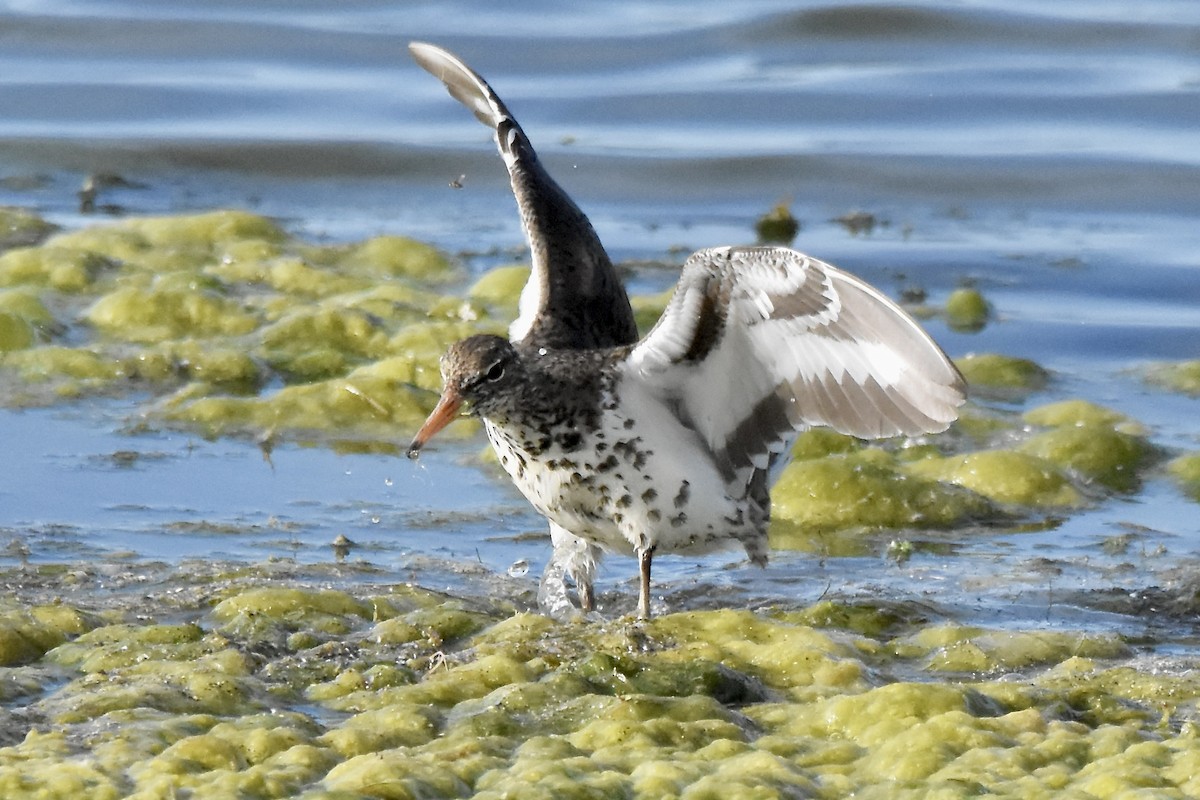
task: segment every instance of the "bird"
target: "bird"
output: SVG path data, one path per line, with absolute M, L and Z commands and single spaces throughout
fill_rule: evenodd
M 560 349 L 583 349 L 630 344 L 638 339 L 638 331 L 626 291 L 589 219 L 545 170 L 523 129 L 490 85 L 456 55 L 431 43 L 411 42 L 408 49 L 417 64 L 440 80 L 448 91 L 490 129 L 509 175 L 532 260 L 531 274 L 520 296 L 518 315 L 509 328 L 510 338 L 527 346 Z M 584 579 L 581 566 L 594 557 L 588 544 L 550 521 L 549 526 L 553 550 L 539 586 L 539 605 L 552 613 L 570 611 L 564 575 L 573 575 L 582 607 L 590 610 L 594 605 L 591 581 Z
M 442 393 L 408 448 L 410 459 L 464 411 L 480 418 L 501 465 L 530 504 L 549 521 L 554 551 L 542 583 L 558 590 L 559 572 L 572 578 L 582 611 L 594 610 L 595 571 L 604 552 L 633 555 L 639 564 L 638 618 L 651 616 L 651 568 L 655 554 L 704 554 L 740 544 L 753 565 L 767 564 L 770 489 L 788 462 L 798 433 L 821 425 L 860 439 L 935 433 L 950 427 L 966 397 L 966 382 L 949 357 L 906 311 L 864 280 L 811 256 L 783 246 L 726 246 L 701 249 L 686 260 L 674 291 L 655 327 L 639 340 L 622 321 L 629 301 L 589 222 L 539 165 L 526 137 L 490 87 L 457 57 L 431 44 L 410 44 L 415 59 L 496 132 L 532 247 L 534 266 L 508 337 L 478 334 L 453 344 L 441 360 Z

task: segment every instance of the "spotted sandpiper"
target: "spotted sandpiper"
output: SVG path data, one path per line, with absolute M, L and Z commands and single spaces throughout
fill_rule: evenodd
M 524 131 L 489 84 L 454 54 L 430 44 L 415 42 L 408 47 L 416 62 L 444 83 L 449 92 L 491 129 L 508 171 L 532 257 L 533 270 L 521 296 L 519 315 L 508 330 L 512 340 L 527 346 L 551 349 L 583 349 L 631 344 L 639 337 L 628 298 L 607 254 L 587 217 L 544 169 Z M 563 575 L 568 574 L 574 578 L 583 608 L 591 609 L 594 603 L 590 576 L 599 550 L 550 521 L 550 532 L 554 549 L 539 588 L 539 604 L 550 613 L 563 614 L 571 608 Z
M 766 564 L 771 485 L 787 463 L 792 443 L 800 430 L 823 425 L 856 437 L 873 438 L 944 431 L 965 399 L 965 380 L 933 340 L 896 304 L 858 277 L 784 247 L 722 247 L 698 251 L 685 262 L 676 290 L 656 326 L 636 344 L 623 322 L 629 303 L 587 219 L 540 167 L 525 136 L 490 87 L 456 57 L 431 45 L 413 44 L 413 55 L 486 123 L 495 126 L 534 253 L 534 268 L 511 339 L 482 334 L 457 342 L 442 360 L 442 397 L 410 445 L 411 458 L 465 406 L 481 419 L 502 465 L 524 496 L 549 520 L 555 551 L 551 564 L 562 567 L 576 584 L 584 610 L 593 607 L 595 570 L 602 551 L 634 554 L 640 562 L 639 617 L 649 617 L 651 563 L 655 553 L 704 553 L 741 543 L 753 564 Z

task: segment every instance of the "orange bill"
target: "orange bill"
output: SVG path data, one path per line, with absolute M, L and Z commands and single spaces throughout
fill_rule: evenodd
M 463 403 L 462 397 L 448 386 L 444 391 L 434 409 L 423 424 L 413 439 L 407 452 L 407 456 L 411 459 L 417 458 L 423 446 L 440 431 L 457 418 L 460 409 Z

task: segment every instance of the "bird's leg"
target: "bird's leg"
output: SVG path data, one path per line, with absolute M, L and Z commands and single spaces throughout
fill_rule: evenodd
M 590 580 L 577 580 L 576 586 L 581 608 L 584 612 L 592 612 L 595 608 L 594 586 Z
M 647 548 L 638 548 L 638 554 L 640 573 L 640 586 L 638 619 L 650 619 L 650 582 L 652 557 L 655 548 L 652 546 Z
M 573 608 L 568 597 L 565 579 L 569 577 L 575 585 L 581 609 L 585 612 L 593 611 L 595 607 L 594 581 L 596 564 L 600 557 L 599 549 L 555 523 L 550 522 L 550 531 L 553 548 L 553 553 L 545 571 L 539 593 L 539 604 L 550 616 L 565 618 Z
M 559 620 L 570 619 L 575 610 L 568 596 L 566 581 L 566 565 L 563 551 L 555 550 L 547 564 L 538 590 L 538 605 L 546 615 Z

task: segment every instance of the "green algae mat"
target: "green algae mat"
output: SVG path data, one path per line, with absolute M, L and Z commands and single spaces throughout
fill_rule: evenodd
M 451 597 L 410 585 L 381 586 L 368 593 L 321 588 L 322 576 L 201 575 L 185 598 L 154 597 L 162 616 L 60 602 L 4 605 L 0 634 L 7 747 L 0 748 L 0 797 L 477 798 L 1076 797 L 1195 797 L 1200 791 L 1200 732 L 1195 723 L 1200 676 L 1139 668 L 1131 659 L 1136 647 L 1115 635 L 1068 631 L 1009 631 L 947 624 L 915 625 L 877 608 L 823 603 L 790 611 L 715 610 L 673 613 L 645 623 L 624 620 L 563 623 L 502 604 Z
M 533 613 L 529 586 L 482 575 L 489 590 L 454 596 L 409 583 L 382 584 L 361 565 L 127 564 L 100 584 L 77 579 L 79 564 L 22 563 L 1 570 L 10 595 L 0 606 L 0 797 L 483 798 L 1200 797 L 1200 679 L 1154 639 L 1085 626 L 968 625 L 933 604 L 863 598 L 757 604 L 754 610 L 686 606 L 643 624 L 620 618 L 555 622 Z M 237 211 L 138 219 L 63 232 L 23 210 L 0 210 L 0 405 L 13 409 L 129 397 L 131 429 L 170 429 L 201 437 L 240 437 L 268 450 L 277 441 L 397 455 L 436 399 L 438 358 L 449 343 L 473 332 L 504 330 L 528 270 L 513 264 L 474 277 L 433 247 L 400 236 L 327 246 L 298 241 L 272 220 Z M 960 358 L 975 399 L 945 435 L 873 446 L 822 430 L 802 435 L 776 493 L 772 548 L 829 557 L 866 553 L 882 538 L 897 562 L 910 557 L 924 531 L 965 538 L 990 529 L 1041 530 L 1106 503 L 1132 502 L 1147 484 L 1200 501 L 1200 454 L 1162 449 L 1142 424 L 1086 398 L 1031 402 L 1055 377 L 1036 363 L 996 352 Z M 1182 578 L 1166 589 L 1095 603 L 1103 611 L 1176 620 L 1172 646 L 1192 652 L 1198 587 Z M 967 331 L 987 326 L 993 310 L 979 293 L 963 289 L 939 308 L 916 309 Z M 1152 390 L 1195 395 L 1195 363 L 1147 365 L 1142 376 Z M 665 297 L 634 298 L 640 324 L 651 325 Z M 1120 554 L 1134 538 L 1104 543 Z

